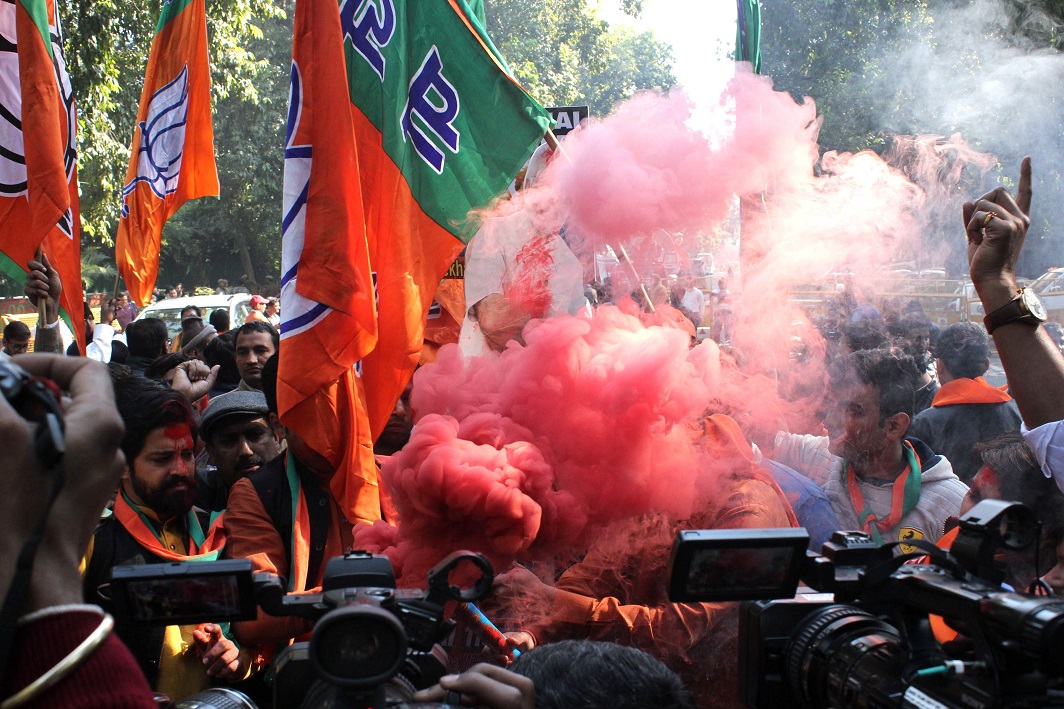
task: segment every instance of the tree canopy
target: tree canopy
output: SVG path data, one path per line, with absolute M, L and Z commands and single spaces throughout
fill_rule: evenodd
M 613 27 L 597 17 L 587 0 L 485 0 L 488 32 L 516 76 L 535 99 L 545 106 L 589 105 L 593 115 L 605 115 L 616 104 L 640 90 L 661 88 L 666 90 L 674 84 L 672 48 L 649 32 L 638 33 L 626 27 Z M 638 14 L 642 0 L 625 0 L 622 6 L 629 14 Z
M 974 147 L 998 158 L 998 168 L 962 181 L 963 194 L 975 195 L 1015 177 L 1024 154 L 1034 156 L 1035 188 L 1033 223 L 1020 267 L 1025 276 L 1037 276 L 1049 266 L 1062 266 L 1059 225 L 1064 217 L 1064 185 L 1058 160 L 1064 152 L 1064 56 L 1060 30 L 1064 23 L 1064 0 L 1045 0 L 762 0 L 762 71 L 773 78 L 778 89 L 790 91 L 795 97 L 812 96 L 824 120 L 820 136 L 821 150 L 888 152 L 895 135 L 961 135 Z M 964 252 L 953 244 L 961 225 L 927 236 L 950 247 L 949 268 L 963 270 Z

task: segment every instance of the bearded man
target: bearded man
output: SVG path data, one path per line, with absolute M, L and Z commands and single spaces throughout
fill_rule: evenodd
M 208 514 L 192 506 L 196 485 L 194 445 L 196 430 L 192 409 L 181 394 L 161 383 L 137 376 L 116 382 L 116 402 L 126 429 L 121 444 L 126 464 L 112 515 L 104 519 L 95 532 L 87 555 L 83 589 L 86 602 L 98 604 L 110 613 L 114 610 L 110 592 L 111 570 L 116 565 L 161 563 L 173 561 L 209 561 L 218 557 L 223 541 L 220 525 L 210 529 Z M 211 685 L 215 679 L 243 680 L 252 670 L 251 654 L 240 650 L 217 623 L 194 626 L 138 626 L 118 620 L 114 630 L 133 653 L 149 682 L 157 691 L 177 701 Z

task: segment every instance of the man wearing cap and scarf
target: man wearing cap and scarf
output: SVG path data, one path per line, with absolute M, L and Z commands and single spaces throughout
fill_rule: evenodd
M 521 566 L 496 578 L 494 595 L 526 618 L 537 618 L 512 637 L 524 650 L 537 643 L 580 638 L 612 641 L 645 649 L 678 673 L 701 707 L 739 707 L 736 639 L 737 603 L 670 603 L 668 596 L 669 576 L 667 570 L 670 549 L 676 530 L 793 527 L 798 524 L 787 500 L 771 476 L 755 462 L 755 454 L 735 421 L 728 416 L 717 414 L 704 419 L 704 433 L 698 441 L 707 470 L 695 513 L 684 521 L 663 513 L 651 514 L 601 535 L 582 561 L 567 569 L 552 587 Z
M 250 309 L 244 321 L 249 322 L 257 321 L 268 322 L 268 319 L 264 312 L 268 300 L 260 295 L 253 295 L 249 303 Z
M 238 480 L 256 471 L 281 453 L 280 437 L 271 421 L 265 395 L 257 391 L 233 391 L 212 399 L 203 414 L 200 427 L 200 437 L 205 446 L 210 466 L 197 469 L 196 506 L 209 511 L 221 511 L 225 509 L 231 487 Z
M 304 592 L 321 585 L 327 560 L 351 550 L 352 528 L 331 489 L 336 470 L 329 461 L 315 451 L 295 432 L 283 427 L 277 416 L 277 356 L 272 356 L 263 367 L 260 380 L 274 426 L 286 436 L 287 449 L 253 473 L 235 481 L 230 492 L 225 518 L 228 540 L 225 552 L 227 558 L 251 559 L 255 570 L 274 573 L 285 579 L 289 592 Z M 267 648 L 309 633 L 314 624 L 305 618 L 269 616 L 260 610 L 258 619 L 234 624 L 235 636 L 243 643 Z

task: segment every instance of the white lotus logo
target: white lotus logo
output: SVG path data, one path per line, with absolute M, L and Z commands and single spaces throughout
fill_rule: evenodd
M 154 194 L 161 199 L 177 190 L 183 150 L 188 106 L 188 70 L 187 63 L 177 77 L 156 92 L 151 98 L 145 119 L 138 125 L 141 135 L 138 162 L 137 175 L 122 191 L 123 198 L 122 217 L 128 217 L 129 209 L 126 199 L 133 191 L 138 182 L 146 182 Z

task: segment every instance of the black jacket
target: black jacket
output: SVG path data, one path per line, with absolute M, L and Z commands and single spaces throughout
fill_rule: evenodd
M 1020 430 L 1021 418 L 1013 401 L 998 403 L 974 404 L 955 404 L 933 407 L 921 412 L 914 419 L 907 434 L 926 442 L 931 449 L 947 458 L 953 466 L 953 470 L 962 481 L 968 485 L 982 465 L 979 456 L 973 452 L 974 445 L 988 440 L 1003 433 Z

